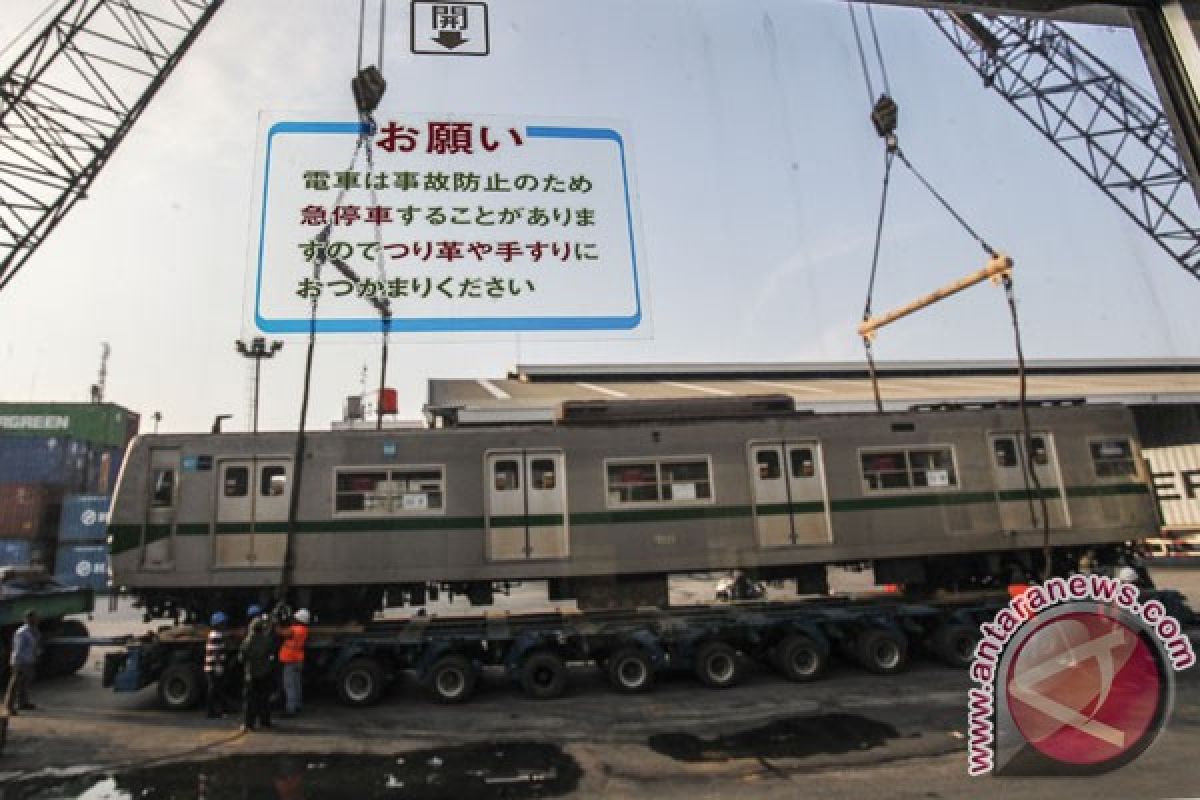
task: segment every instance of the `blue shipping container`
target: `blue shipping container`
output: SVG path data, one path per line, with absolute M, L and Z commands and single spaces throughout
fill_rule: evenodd
M 0 539 L 0 566 L 25 566 L 29 564 L 31 543 L 30 539 Z
M 20 483 L 59 486 L 69 491 L 81 491 L 85 485 L 88 449 L 85 444 L 65 437 L 25 437 L 7 436 L 0 438 L 0 483 Z
M 64 498 L 60 520 L 59 542 L 92 542 L 103 541 L 106 536 L 106 527 L 111 499 L 109 495 L 70 495 Z
M 66 585 L 91 588 L 95 590 L 103 590 L 107 588 L 108 570 L 108 549 L 106 543 L 93 544 L 73 544 L 59 545 L 57 553 L 55 575 L 56 580 Z

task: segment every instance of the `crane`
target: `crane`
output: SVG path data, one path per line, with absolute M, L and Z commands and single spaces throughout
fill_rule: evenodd
M 985 85 L 998 93 L 1115 203 L 1189 274 L 1200 280 L 1200 210 L 1167 119 L 1159 104 L 1108 66 L 1056 24 L 1044 19 L 1003 17 L 952 11 L 928 10 L 927 15 L 980 76 Z
M 225 0 L 67 0 L 0 78 L 0 291 L 4 288 L 71 208 L 82 199 L 111 155 Z

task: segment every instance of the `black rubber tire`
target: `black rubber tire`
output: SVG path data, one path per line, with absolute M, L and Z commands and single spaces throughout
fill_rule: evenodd
M 159 677 L 157 688 L 159 701 L 163 708 L 174 711 L 189 710 L 198 705 L 205 693 L 205 685 L 203 673 L 198 666 L 187 663 L 175 663 L 167 666 Z
M 736 649 L 722 641 L 709 641 L 700 646 L 695 657 L 694 669 L 697 676 L 704 684 L 712 688 L 728 688 L 736 685 L 742 680 L 743 670 Z
M 353 659 L 340 669 L 335 680 L 336 691 L 342 703 L 351 707 L 365 707 L 375 704 L 383 694 L 385 678 L 384 670 L 377 660 L 369 657 L 358 657 Z
M 90 650 L 89 645 L 80 644 L 76 645 L 59 645 L 47 647 L 42 664 L 38 666 L 41 674 L 48 677 L 66 676 L 74 674 L 86 665 Z M 63 619 L 50 632 L 50 636 L 77 637 L 87 637 L 89 632 L 85 624 L 77 620 Z
M 655 678 L 655 669 L 651 658 L 645 651 L 637 647 L 630 646 L 619 649 L 607 659 L 606 671 L 610 684 L 617 690 L 624 693 L 635 693 L 646 692 L 653 686 Z
M 565 693 L 567 685 L 567 669 L 564 660 L 555 652 L 548 650 L 535 650 L 526 656 L 520 667 L 519 678 L 522 689 L 528 696 L 538 699 L 549 699 L 558 697 Z
M 823 674 L 828 664 L 828 652 L 809 637 L 802 634 L 789 634 L 776 647 L 773 660 L 776 667 L 783 676 L 794 682 L 803 682 L 815 680 Z
M 959 668 L 968 668 L 973 661 L 975 649 L 981 637 L 980 631 L 972 625 L 952 622 L 941 626 L 934 634 L 931 641 L 932 648 L 937 657 L 949 666 Z
M 425 692 L 435 701 L 444 704 L 455 704 L 465 702 L 474 692 L 478 678 L 478 672 L 470 660 L 464 656 L 456 654 L 449 654 L 441 657 L 435 662 L 426 675 L 424 683 Z
M 908 643 L 906 637 L 898 631 L 886 628 L 872 628 L 861 633 L 855 644 L 856 658 L 863 667 L 876 674 L 895 674 L 904 670 L 908 661 Z

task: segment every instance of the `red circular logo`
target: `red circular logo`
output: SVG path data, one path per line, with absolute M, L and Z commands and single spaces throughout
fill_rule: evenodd
M 1143 743 L 1156 719 L 1165 685 L 1154 652 L 1138 633 L 1117 619 L 1091 612 L 1081 611 L 1061 615 L 1043 623 L 1021 643 L 1008 671 L 1006 689 L 1011 716 L 1025 740 L 1047 757 L 1066 764 L 1097 765 L 1117 758 Z

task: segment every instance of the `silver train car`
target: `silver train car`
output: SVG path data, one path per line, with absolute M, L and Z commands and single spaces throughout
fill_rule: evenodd
M 430 591 L 451 589 L 485 605 L 505 582 L 547 580 L 551 600 L 575 598 L 584 609 L 667 603 L 668 575 L 737 568 L 761 579 L 794 579 L 799 593 L 824 592 L 826 564 L 870 564 L 878 582 L 959 589 L 1042 569 L 1042 508 L 1027 470 L 1019 410 L 1010 404 L 874 414 L 798 412 L 786 395 L 733 399 L 565 403 L 556 424 L 310 433 L 299 488 L 293 484 L 294 433 L 142 435 L 131 443 L 117 487 L 109 523 L 113 583 L 135 593 L 154 617 L 204 613 L 272 600 L 288 547 L 287 518 L 291 492 L 299 491 L 288 599 L 333 619 L 365 616 L 382 605 L 424 604 Z M 1056 570 L 1066 570 L 1087 548 L 1112 556 L 1123 543 L 1151 535 L 1158 523 L 1131 415 L 1119 405 L 1043 404 L 1028 407 L 1032 433 L 1028 459 L 1045 503 Z

